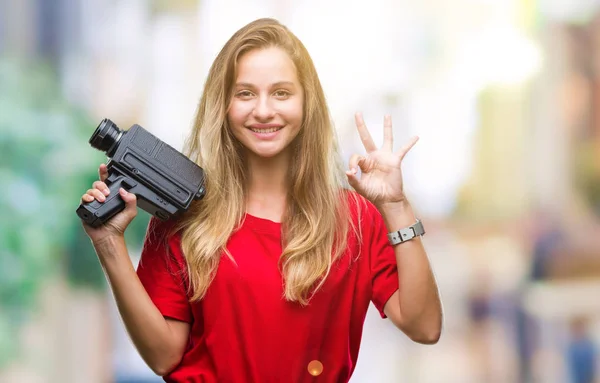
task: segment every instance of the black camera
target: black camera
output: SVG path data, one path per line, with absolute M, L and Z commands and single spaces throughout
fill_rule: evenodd
M 121 187 L 137 196 L 137 206 L 161 220 L 166 220 L 175 215 L 188 209 L 193 201 L 203 198 L 205 194 L 204 182 L 205 178 L 203 169 L 185 156 L 135 123 L 128 131 L 121 130 L 114 122 L 103 118 L 89 140 L 90 145 L 96 149 L 105 152 L 109 160 L 107 164 L 108 177 L 105 181 L 111 192 L 104 202 L 95 201 L 80 204 L 76 211 L 77 215 L 86 223 L 94 228 L 100 226 L 126 207 L 118 192 Z

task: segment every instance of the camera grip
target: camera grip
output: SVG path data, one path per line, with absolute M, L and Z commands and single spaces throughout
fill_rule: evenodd
M 121 211 L 126 207 L 125 203 L 119 194 L 119 190 L 121 187 L 128 191 L 134 187 L 137 183 L 124 175 L 120 175 L 116 176 L 109 176 L 106 182 L 110 192 L 105 201 L 101 202 L 97 200 L 87 203 L 82 203 L 76 211 L 78 216 L 87 224 L 93 227 L 99 227 Z

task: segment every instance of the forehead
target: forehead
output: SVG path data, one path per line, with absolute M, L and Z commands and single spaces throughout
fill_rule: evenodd
M 296 68 L 292 60 L 286 52 L 279 48 L 274 47 L 252 50 L 244 54 L 239 58 L 238 65 L 237 82 L 259 83 L 270 83 L 280 81 L 285 81 L 298 82 Z

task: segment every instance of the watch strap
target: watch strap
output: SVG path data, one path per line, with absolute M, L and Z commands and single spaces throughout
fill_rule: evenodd
M 416 223 L 408 227 L 401 229 L 397 231 L 388 233 L 388 239 L 391 245 L 396 245 L 410 240 L 418 236 L 421 236 L 425 234 L 425 231 L 422 223 L 418 218 Z

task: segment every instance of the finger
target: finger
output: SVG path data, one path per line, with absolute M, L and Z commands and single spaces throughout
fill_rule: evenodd
M 100 181 L 104 182 L 108 176 L 108 172 L 107 167 L 105 164 L 101 164 L 98 171 L 99 175 Z
M 93 187 L 96 189 L 100 190 L 104 195 L 108 196 L 110 193 L 110 191 L 108 187 L 104 182 L 100 181 L 96 181 L 93 183 Z
M 411 148 L 416 144 L 419 139 L 419 137 L 418 136 L 414 136 L 409 142 L 408 144 L 407 144 L 397 151 L 397 153 L 400 157 L 401 161 L 402 160 Z
M 94 201 L 94 196 L 86 193 L 86 194 L 83 195 L 81 199 L 83 201 L 81 202 L 88 203 Z
M 384 118 L 384 122 L 383 127 L 384 125 L 383 140 L 383 149 L 391 152 L 393 149 L 393 144 L 392 123 L 392 119 L 390 115 L 385 115 Z
M 357 176 L 356 171 L 348 170 L 346 173 L 349 185 L 355 190 L 360 193 L 361 193 L 361 186 L 360 181 Z
M 355 121 L 357 128 L 358 132 L 364 147 L 368 153 L 376 150 L 377 149 L 367 128 L 364 122 L 363 117 L 361 113 L 355 113 Z
M 105 195 L 99 190 L 97 189 L 89 189 L 87 192 L 87 194 L 91 196 L 97 200 L 101 202 L 104 202 L 106 199 Z
M 353 170 L 358 171 L 359 165 L 364 159 L 364 157 L 360 155 L 356 154 L 354 154 L 350 157 L 349 164 L 349 170 Z

